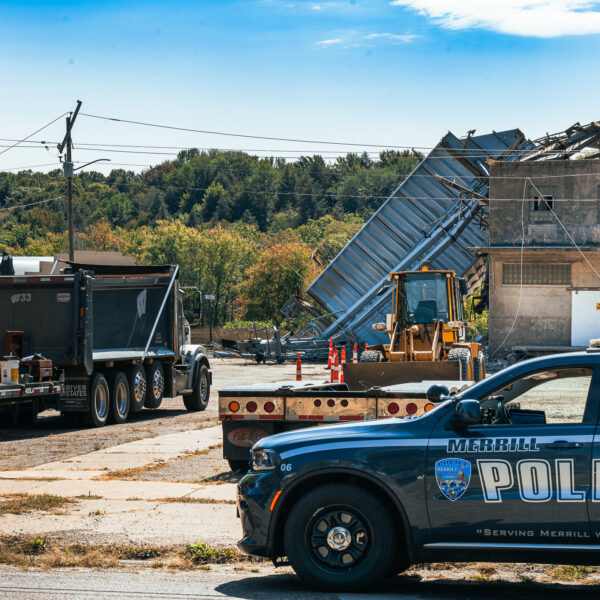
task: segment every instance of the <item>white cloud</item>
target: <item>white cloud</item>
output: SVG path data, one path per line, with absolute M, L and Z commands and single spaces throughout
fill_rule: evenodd
M 321 5 L 315 4 L 316 5 L 312 5 L 311 8 L 313 10 L 318 11 L 322 10 L 323 7 Z
M 420 37 L 414 34 L 403 34 L 381 33 L 373 33 L 366 36 L 366 39 L 374 39 L 378 38 L 381 39 L 388 40 L 392 43 L 409 43 Z
M 389 4 L 413 9 L 447 29 L 458 30 L 480 28 L 506 34 L 545 38 L 567 35 L 584 35 L 600 33 L 600 2 L 589 0 L 488 0 L 484 3 L 478 0 L 393 0 Z
M 343 40 L 340 38 L 333 38 L 335 39 L 331 39 L 323 40 L 318 42 L 317 41 L 315 45 L 321 47 L 326 47 L 337 44 L 341 43 Z

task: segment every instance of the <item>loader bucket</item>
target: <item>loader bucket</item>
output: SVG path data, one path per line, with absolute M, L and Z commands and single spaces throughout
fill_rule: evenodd
M 360 391 L 369 389 L 376 386 L 382 387 L 396 384 L 436 380 L 455 381 L 461 380 L 460 361 L 453 360 L 432 362 L 426 361 L 366 363 L 350 363 L 344 364 L 344 380 L 350 391 Z

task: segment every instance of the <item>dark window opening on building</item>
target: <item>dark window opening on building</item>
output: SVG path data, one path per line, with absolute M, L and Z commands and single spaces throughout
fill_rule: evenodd
M 533 210 L 541 212 L 544 211 L 550 211 L 554 209 L 554 200 L 552 195 L 545 195 L 541 196 L 535 196 L 533 203 Z
M 571 264 L 540 264 L 524 263 L 522 266 L 522 283 L 528 285 L 571 285 Z M 503 263 L 503 285 L 519 285 L 521 282 L 521 265 L 518 263 Z

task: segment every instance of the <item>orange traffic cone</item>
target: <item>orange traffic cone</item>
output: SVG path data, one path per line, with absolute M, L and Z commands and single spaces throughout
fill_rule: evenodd
M 296 381 L 301 381 L 302 379 L 301 360 L 300 353 L 297 354 L 296 371 Z
M 333 354 L 333 346 L 332 337 L 330 337 L 328 360 L 327 369 L 331 369 L 332 368 Z
M 341 358 L 342 356 L 339 374 L 339 383 L 344 383 L 344 365 L 346 362 L 346 358 L 345 345 L 343 345 L 341 351 Z
M 334 348 L 334 363 L 332 366 L 332 374 L 331 383 L 338 383 L 339 381 L 339 356 L 337 348 L 338 347 Z
M 341 348 L 341 364 L 344 364 L 346 361 L 346 348 L 344 344 Z
M 354 343 L 353 350 L 353 354 L 352 363 L 355 364 L 358 362 L 358 354 L 357 343 Z
M 335 354 L 333 350 L 331 350 L 332 354 L 330 376 L 330 383 L 334 383 L 335 379 L 336 369 L 335 371 L 334 358 Z

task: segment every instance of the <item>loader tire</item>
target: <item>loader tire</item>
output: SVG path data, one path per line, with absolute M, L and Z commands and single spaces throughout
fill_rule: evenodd
M 364 363 L 377 363 L 382 362 L 383 356 L 381 352 L 376 350 L 364 350 L 360 356 L 359 362 Z
M 485 360 L 483 351 L 479 351 L 478 355 L 473 358 L 474 376 L 474 380 L 477 382 L 482 381 L 485 377 Z
M 448 360 L 458 360 L 460 364 L 461 381 L 472 381 L 474 372 L 473 361 L 470 350 L 467 348 L 453 348 L 449 351 Z

